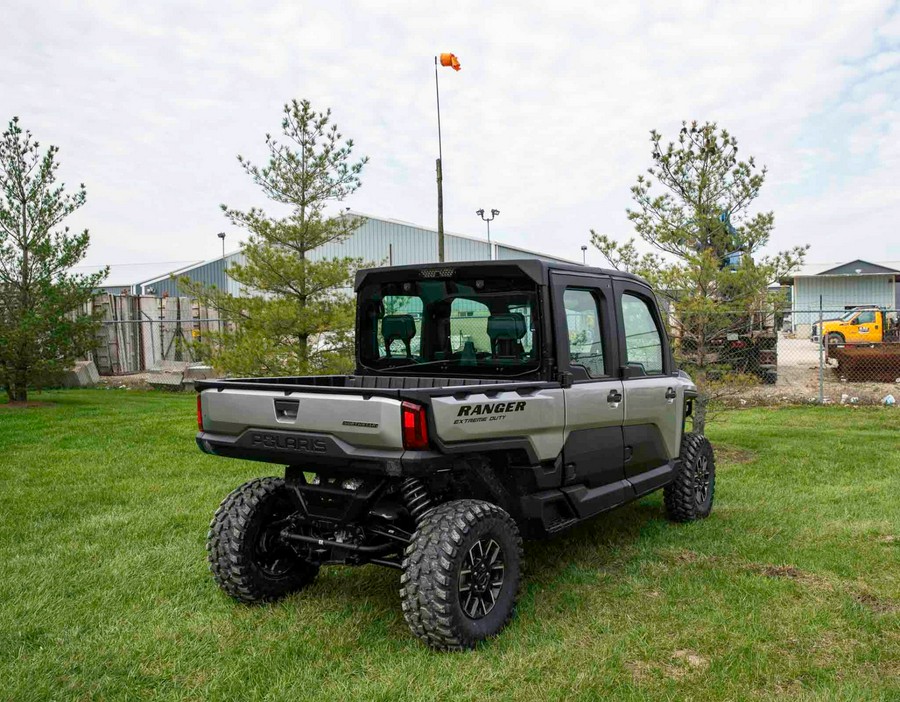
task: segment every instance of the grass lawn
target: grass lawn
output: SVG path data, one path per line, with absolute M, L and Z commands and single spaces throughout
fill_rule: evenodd
M 659 493 L 598 518 L 553 541 L 527 544 L 524 585 L 517 616 L 502 636 L 466 654 L 433 654 L 410 635 L 399 609 L 398 572 L 379 568 L 325 569 L 313 587 L 274 606 L 248 607 L 235 604 L 218 591 L 206 569 L 204 543 L 208 522 L 219 501 L 239 483 L 279 468 L 206 456 L 194 447 L 194 397 L 133 391 L 97 390 L 42 393 L 43 406 L 0 411 L 0 700 L 124 699 L 323 700 L 473 699 L 746 700 L 900 700 L 900 410 L 887 408 L 814 407 L 746 410 L 727 415 L 709 431 L 719 453 L 716 505 L 710 519 L 692 525 L 666 522 Z

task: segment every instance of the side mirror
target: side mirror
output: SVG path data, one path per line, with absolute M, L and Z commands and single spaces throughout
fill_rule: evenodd
M 621 367 L 620 372 L 621 378 L 625 379 L 642 377 L 646 377 L 646 371 L 642 363 L 636 362 L 629 362 Z

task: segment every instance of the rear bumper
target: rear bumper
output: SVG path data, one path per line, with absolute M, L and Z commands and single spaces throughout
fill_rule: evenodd
M 201 432 L 196 435 L 197 445 L 203 452 L 218 456 L 298 466 L 313 472 L 318 470 L 387 476 L 419 475 L 452 466 L 453 458 L 434 451 L 411 451 L 400 449 L 383 449 L 353 446 L 333 436 L 323 434 L 250 428 L 237 436 Z

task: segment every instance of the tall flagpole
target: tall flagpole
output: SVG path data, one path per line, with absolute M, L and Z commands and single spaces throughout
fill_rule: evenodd
M 442 170 L 442 155 L 441 132 L 439 91 L 438 66 L 438 57 L 435 55 L 435 77 L 438 133 L 439 147 L 439 156 L 436 162 L 437 194 L 438 222 L 438 258 L 439 262 L 444 262 L 445 258 L 443 218 Z

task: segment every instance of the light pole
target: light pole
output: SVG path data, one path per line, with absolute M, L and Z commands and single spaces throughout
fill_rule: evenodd
M 478 209 L 476 212 L 487 225 L 487 239 L 489 246 L 489 256 L 490 260 L 493 260 L 493 253 L 490 236 L 490 223 L 496 216 L 500 214 L 499 210 L 495 209 L 491 209 L 491 217 L 489 218 L 485 217 L 485 209 Z
M 225 253 L 225 243 L 226 233 L 224 232 L 220 232 L 216 235 L 221 239 L 222 243 L 222 256 L 224 259 Z
M 581 248 L 583 256 L 583 265 L 587 266 L 586 265 L 586 252 L 588 247 L 586 245 L 582 245 Z

